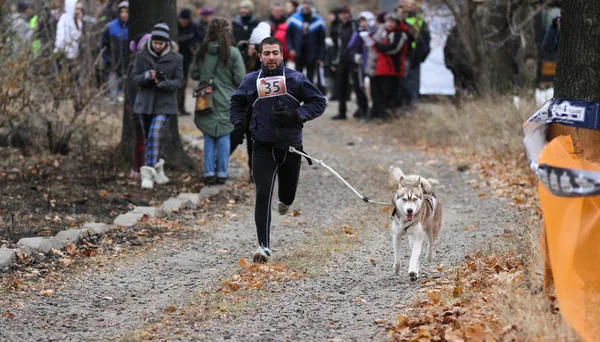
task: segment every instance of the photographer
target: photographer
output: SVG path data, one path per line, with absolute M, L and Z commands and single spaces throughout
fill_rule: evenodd
M 166 124 L 170 116 L 177 114 L 177 90 L 183 86 L 183 57 L 172 50 L 172 46 L 170 38 L 170 29 L 166 23 L 157 23 L 151 33 L 151 39 L 136 56 L 131 79 L 138 89 L 133 112 L 139 114 L 144 132 L 146 148 L 145 166 L 141 168 L 142 188 L 147 189 L 152 189 L 155 181 L 158 185 L 170 182 L 164 173 L 164 160 L 159 158 L 159 147 L 162 129 Z

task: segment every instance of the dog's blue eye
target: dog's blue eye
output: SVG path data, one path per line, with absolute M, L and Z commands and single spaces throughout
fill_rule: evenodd
M 406 198 L 402 198 L 402 201 L 405 202 L 408 200 Z

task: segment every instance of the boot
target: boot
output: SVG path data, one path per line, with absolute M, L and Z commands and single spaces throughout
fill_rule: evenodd
M 144 166 L 140 168 L 141 174 L 142 183 L 141 185 L 142 189 L 153 189 L 155 178 L 157 177 L 157 173 L 155 169 L 151 167 L 147 166 Z
M 165 163 L 164 159 L 159 159 L 159 162 L 154 165 L 154 169 L 155 169 L 157 174 L 156 177 L 156 183 L 160 185 L 165 184 L 166 184 L 170 181 L 168 177 L 164 174 L 164 163 Z

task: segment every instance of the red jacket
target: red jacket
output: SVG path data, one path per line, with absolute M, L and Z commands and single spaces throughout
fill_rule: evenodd
M 391 76 L 404 77 L 405 73 L 405 67 L 408 50 L 408 41 L 409 27 L 402 21 L 394 31 L 385 31 L 384 39 L 380 42 L 377 42 L 374 46 L 377 52 L 377 59 L 375 71 L 375 76 Z
M 274 21 L 269 21 L 271 28 L 272 35 L 273 37 L 278 39 L 282 44 L 283 50 L 284 60 L 290 60 L 289 52 L 287 47 L 286 38 L 286 33 L 288 25 L 288 23 L 284 22 L 278 25 L 272 22 Z

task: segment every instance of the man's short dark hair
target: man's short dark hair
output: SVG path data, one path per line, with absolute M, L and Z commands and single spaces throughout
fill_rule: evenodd
M 281 42 L 279 39 L 272 37 L 267 37 L 261 41 L 259 48 L 259 52 L 262 53 L 262 49 L 263 45 L 278 45 L 279 47 L 279 51 L 282 52 L 283 52 L 283 47 Z

